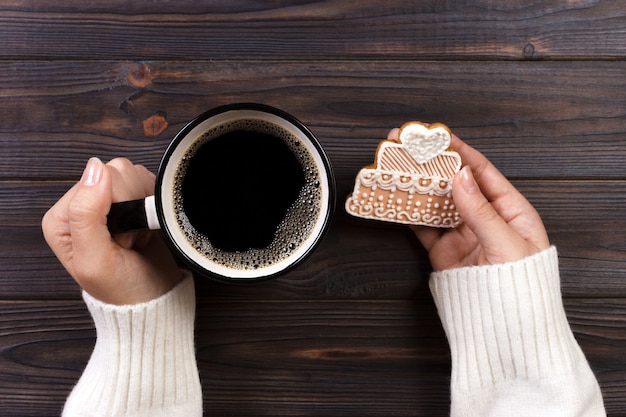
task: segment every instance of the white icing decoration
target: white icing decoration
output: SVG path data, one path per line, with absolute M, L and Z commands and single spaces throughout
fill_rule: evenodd
M 400 143 L 388 140 L 382 142 L 378 147 L 374 166 L 361 169 L 357 176 L 353 193 L 346 201 L 347 212 L 358 217 L 401 223 L 449 228 L 458 226 L 462 221 L 451 198 L 452 179 L 461 168 L 461 159 L 458 153 L 448 150 L 450 145 L 450 132 L 443 126 L 430 129 L 426 126 L 416 123 L 406 125 L 400 132 Z
M 407 175 L 399 173 L 388 172 L 384 172 L 374 169 L 362 169 L 357 176 L 357 181 L 364 186 L 374 189 L 379 189 L 391 191 L 399 190 L 423 194 L 431 194 L 441 196 L 451 197 L 451 182 L 439 179 L 427 180 L 418 175 Z
M 442 127 L 438 127 L 431 129 L 420 124 L 409 124 L 402 129 L 399 138 L 405 148 L 415 160 L 422 164 L 436 157 L 449 148 L 451 139 L 448 131 Z
M 448 228 L 454 227 L 461 223 L 461 219 L 450 199 L 451 195 L 451 185 L 450 181 L 438 179 L 425 180 L 418 174 L 410 175 L 383 171 L 375 169 L 362 169 L 357 176 L 353 195 L 346 200 L 346 210 L 353 215 L 360 217 L 409 224 L 417 224 Z M 443 199 L 444 207 L 432 208 L 433 197 L 428 197 L 423 206 L 421 201 L 415 201 L 416 208 L 422 206 L 421 210 L 409 206 L 403 207 L 396 205 L 398 194 L 393 194 L 396 190 L 405 194 L 407 198 L 413 197 L 413 194 L 424 194 Z M 378 195 L 374 203 L 371 198 L 366 201 L 358 199 L 361 187 L 374 188 L 385 191 L 392 191 L 387 196 L 387 202 L 382 195 Z

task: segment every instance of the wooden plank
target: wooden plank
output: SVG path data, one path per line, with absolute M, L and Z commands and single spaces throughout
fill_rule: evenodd
M 539 2 L 463 1 L 346 0 L 285 2 L 108 0 L 104 2 L 7 0 L 0 7 L 0 342 L 0 413 L 4 416 L 56 416 L 90 355 L 95 333 L 77 287 L 44 243 L 40 226 L 41 215 L 79 178 L 86 160 L 94 154 L 106 160 L 123 155 L 156 171 L 161 154 L 174 134 L 196 115 L 214 106 L 239 101 L 260 101 L 292 112 L 316 133 L 330 156 L 338 179 L 338 211 L 325 241 L 303 265 L 281 278 L 253 286 L 233 287 L 197 277 L 198 313 L 196 341 L 207 415 L 448 415 L 449 352 L 427 286 L 430 269 L 425 252 L 407 228 L 354 220 L 341 209 L 358 169 L 372 162 L 376 146 L 390 128 L 409 120 L 446 122 L 461 137 L 485 153 L 537 207 L 558 250 L 565 306 L 575 334 L 600 381 L 609 416 L 625 415 L 626 403 L 624 344 L 626 184 L 626 0 L 548 0 Z
M 197 307 L 196 334 L 197 354 L 207 413 L 226 416 L 279 415 L 355 415 L 378 416 L 445 415 L 449 404 L 449 351 L 432 302 L 402 301 L 231 301 L 215 301 L 202 296 Z M 92 349 L 95 335 L 90 317 L 82 302 L 41 301 L 37 302 L 0 302 L 0 408 L 5 416 L 58 416 L 65 398 L 80 375 Z M 608 411 L 623 409 L 626 392 L 623 352 L 624 334 L 624 299 L 567 299 L 566 308 L 574 330 L 603 388 Z
M 189 121 L 202 112 L 217 105 L 241 101 L 263 102 L 289 111 L 310 127 L 325 147 L 339 178 L 353 178 L 359 168 L 372 162 L 377 143 L 386 136 L 387 130 L 408 120 L 439 121 L 448 124 L 457 134 L 482 151 L 510 178 L 626 179 L 626 84 L 626 62 L 538 62 L 534 63 L 436 62 L 254 62 L 217 63 L 189 62 L 159 62 L 142 64 L 110 62 L 0 63 L 0 112 L 3 116 L 0 132 L 0 179 L 73 179 L 79 177 L 86 160 L 95 155 L 108 159 L 118 156 L 126 156 L 155 170 L 170 139 Z M 163 132 L 143 123 L 160 114 L 166 122 Z
M 79 302 L 63 303 L 51 301 L 35 303 L 9 302 L 0 303 L 0 406 L 3 416 L 47 416 L 60 415 L 64 400 L 82 372 L 93 348 L 95 333 L 93 325 L 85 306 Z
M 324 241 L 306 262 L 280 279 L 244 287 L 219 284 L 204 278 L 199 278 L 199 288 L 218 297 L 229 297 L 249 299 L 264 298 L 291 299 L 295 296 L 338 299 L 343 298 L 365 298 L 406 297 L 404 290 L 419 288 L 426 289 L 429 268 L 425 256 L 416 256 L 417 242 L 407 229 L 384 230 L 374 231 L 348 225 L 339 220 L 334 225 Z M 27 225 L 12 226 L 5 216 L 0 216 L 0 232 L 4 237 L 0 242 L 0 299 L 76 299 L 80 296 L 77 286 L 63 269 L 43 240 L 37 215 L 32 212 L 26 216 L 36 221 Z M 386 256 L 378 260 L 367 259 L 362 255 L 382 251 Z
M 355 219 L 345 214 L 342 204 L 353 186 L 353 182 L 343 181 L 339 183 L 338 205 L 331 229 L 321 245 L 303 264 L 282 278 L 249 287 L 236 287 L 215 283 L 206 279 L 199 279 L 199 292 L 227 299 L 401 299 L 409 297 L 430 298 L 427 285 L 430 270 L 426 254 L 410 231 L 405 228 Z M 515 182 L 520 191 L 529 198 L 541 214 L 552 241 L 560 251 L 563 293 L 566 297 L 583 296 L 603 297 L 626 296 L 623 283 L 626 278 L 626 242 L 622 225 L 626 224 L 626 181 L 537 181 L 533 182 Z M 71 186 L 68 182 L 0 182 L 0 233 L 3 237 L 0 241 L 0 299 L 38 299 L 79 298 L 78 288 L 59 264 L 43 240 L 39 222 L 47 209 Z
M 623 351 L 625 343 L 626 327 L 622 314 L 625 300 L 620 298 L 599 300 L 590 297 L 573 300 L 565 300 L 568 319 L 578 341 L 594 371 L 601 387 L 608 416 L 622 416 L 626 407 L 626 395 L 623 382 L 626 377 L 620 373 L 626 369 L 626 360 Z M 623 352 L 618 356 L 612 357 L 608 353 L 617 348 Z
M 430 1 L 408 2 L 403 0 L 375 1 L 287 2 L 260 3 L 243 0 L 231 2 L 166 2 L 136 1 L 131 4 L 119 0 L 86 4 L 77 0 L 59 3 L 53 0 L 34 2 L 11 1 L 0 8 L 0 39 L 4 40 L 0 56 L 45 59 L 73 58 L 88 59 L 209 59 L 341 59 L 462 59 L 614 59 L 626 56 L 626 14 L 623 0 L 595 0 L 524 2 L 483 1 L 479 3 Z
M 293 303 L 225 303 L 201 304 L 198 310 L 198 356 L 205 392 L 205 408 L 219 415 L 239 415 L 252 405 L 243 405 L 244 410 L 233 408 L 231 404 L 243 396 L 250 396 L 256 407 L 271 415 L 390 415 L 412 415 L 417 412 L 429 415 L 443 415 L 448 407 L 448 350 L 432 304 L 423 304 L 387 302 L 355 302 L 307 303 L 299 309 Z

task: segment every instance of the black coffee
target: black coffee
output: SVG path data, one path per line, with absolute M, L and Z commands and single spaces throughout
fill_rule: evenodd
M 256 269 L 268 266 L 287 257 L 303 243 L 310 234 L 320 214 L 321 195 L 319 175 L 312 157 L 306 148 L 293 134 L 269 122 L 253 120 L 241 120 L 221 125 L 205 133 L 187 152 L 178 168 L 174 189 L 176 213 L 179 225 L 195 249 L 214 262 L 230 268 L 243 269 Z
M 289 209 L 295 202 L 305 183 L 304 170 L 297 158 L 282 139 L 271 134 L 242 130 L 235 130 L 207 142 L 190 158 L 181 191 L 185 213 L 197 232 L 205 236 L 216 249 L 231 252 L 265 248 L 270 245 L 281 222 Z

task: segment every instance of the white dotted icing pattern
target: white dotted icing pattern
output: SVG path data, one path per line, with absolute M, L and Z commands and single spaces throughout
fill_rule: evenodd
M 389 171 L 385 171 L 374 169 L 364 169 L 359 172 L 357 179 L 363 186 L 371 188 L 375 190 L 379 188 L 393 192 L 399 190 L 408 192 L 412 194 L 414 193 L 434 195 L 439 196 L 449 196 L 451 191 L 451 181 L 440 178 L 426 178 L 419 175 L 410 175 Z
M 401 143 L 385 140 L 378 146 L 375 166 L 361 169 L 356 178 L 353 193 L 348 197 L 345 207 L 347 212 L 358 217 L 408 224 L 449 228 L 458 226 L 462 221 L 451 198 L 452 178 L 460 170 L 462 162 L 458 153 L 447 150 L 450 143 L 450 134 L 444 127 L 429 129 L 422 124 L 406 124 L 400 132 Z
M 177 170 L 174 184 L 175 210 L 178 224 L 189 242 L 198 252 L 211 261 L 229 268 L 241 270 L 259 270 L 279 262 L 287 258 L 307 240 L 313 231 L 321 213 L 321 199 L 320 178 L 313 157 L 305 146 L 293 135 L 279 126 L 263 120 L 237 120 L 222 124 L 204 133 L 187 152 Z M 272 134 L 283 139 L 296 156 L 303 168 L 305 177 L 305 185 L 294 203 L 277 229 L 274 239 L 269 247 L 258 249 L 254 248 L 243 252 L 228 252 L 214 247 L 206 237 L 194 229 L 184 211 L 182 198 L 179 191 L 187 168 L 185 161 L 189 161 L 202 145 L 214 138 L 234 130 L 249 130 Z M 278 186 L 272 183 L 268 178 L 268 186 Z M 250 202 L 252 210 L 255 202 Z M 218 204 L 229 204 L 224 201 Z
M 451 197 L 450 181 L 441 179 L 428 179 L 415 175 L 406 175 L 363 168 L 357 177 L 355 188 L 353 193 L 346 202 L 346 209 L 349 213 L 359 217 L 388 221 L 407 224 L 443 227 L 454 227 L 462 222 Z

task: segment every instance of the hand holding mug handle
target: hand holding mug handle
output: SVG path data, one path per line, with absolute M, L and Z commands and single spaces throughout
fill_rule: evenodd
M 42 221 L 44 237 L 55 254 L 70 274 L 82 288 L 95 298 L 110 304 L 134 304 L 151 300 L 167 292 L 182 280 L 182 273 L 163 241 L 154 232 L 125 233 L 112 237 L 107 227 L 107 214 L 113 200 L 123 200 L 142 199 L 153 192 L 155 179 L 153 174 L 142 166 L 134 165 L 126 159 L 116 159 L 106 164 L 93 157 L 88 163 L 81 179 L 47 212 Z

